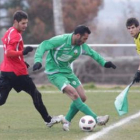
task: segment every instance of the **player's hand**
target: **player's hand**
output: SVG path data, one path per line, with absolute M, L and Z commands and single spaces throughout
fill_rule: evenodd
M 111 68 L 116 69 L 116 66 L 110 61 L 109 61 L 105 63 L 104 67 L 107 68 Z
M 27 55 L 28 53 L 33 51 L 33 47 L 29 46 L 27 46 L 23 51 L 23 55 Z
M 29 68 L 31 66 L 26 62 L 24 62 L 27 68 Z
M 138 70 L 135 74 L 133 81 L 134 82 L 140 82 L 140 70 Z
M 38 70 L 42 67 L 42 64 L 40 62 L 36 62 L 33 67 L 33 71 Z

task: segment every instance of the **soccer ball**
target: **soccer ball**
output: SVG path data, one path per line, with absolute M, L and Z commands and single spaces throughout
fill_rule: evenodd
M 91 116 L 87 115 L 85 116 L 84 116 L 80 119 L 79 124 L 80 129 L 86 132 L 94 131 L 93 130 L 96 125 L 96 122 L 94 118 Z

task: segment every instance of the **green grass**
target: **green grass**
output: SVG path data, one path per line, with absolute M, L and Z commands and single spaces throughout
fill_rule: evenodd
M 79 129 L 78 124 L 80 118 L 85 115 L 79 112 L 73 120 L 69 132 L 63 132 L 61 123 L 56 125 L 51 128 L 47 128 L 44 123 L 43 120 L 39 114 L 35 109 L 32 103 L 30 96 L 24 92 L 16 93 L 13 90 L 9 95 L 8 99 L 5 105 L 1 106 L 0 111 L 0 140 L 79 140 L 92 134 L 100 131 L 103 127 L 96 126 L 95 130 L 92 132 L 83 132 Z M 114 106 L 115 97 L 120 93 L 116 92 L 112 93 L 112 92 L 103 93 L 105 92 L 88 92 L 86 94 L 88 98 L 86 102 L 88 106 L 92 108 L 96 114 L 101 115 L 110 114 L 110 120 L 106 127 L 118 121 L 139 111 L 140 105 L 140 93 L 130 92 L 128 95 L 129 109 L 129 113 L 121 117 L 117 113 Z M 42 93 L 43 100 L 50 114 L 53 115 L 66 114 L 68 110 L 71 100 L 65 95 L 61 93 L 55 92 L 57 93 L 53 93 Z M 137 119 L 119 128 L 114 129 L 102 138 L 98 140 L 120 140 L 125 139 L 129 140 L 133 139 L 135 140 L 139 140 L 140 136 L 140 126 L 139 128 L 140 119 Z M 106 87 L 108 88 L 102 87 L 97 87 L 92 83 L 83 87 L 88 90 L 103 90 L 101 91 L 108 90 L 122 90 L 126 87 Z M 51 85 L 48 86 L 40 86 L 39 90 L 46 91 L 50 91 L 54 90 L 59 91 Z M 136 90 L 140 90 L 140 87 L 132 87 L 129 91 Z

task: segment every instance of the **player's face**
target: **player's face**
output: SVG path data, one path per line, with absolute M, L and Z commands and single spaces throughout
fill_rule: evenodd
M 16 27 L 18 31 L 23 32 L 26 30 L 28 22 L 28 19 L 23 19 L 20 21 L 21 22 L 15 21 Z
M 77 34 L 76 37 L 75 41 L 75 45 L 79 45 L 77 46 L 81 45 L 86 42 L 89 36 L 89 35 L 90 34 L 86 33 L 83 35 Z
M 137 37 L 137 36 L 140 31 L 139 25 L 137 28 L 135 25 L 131 25 L 133 26 L 128 26 L 127 29 L 131 35 L 133 37 Z

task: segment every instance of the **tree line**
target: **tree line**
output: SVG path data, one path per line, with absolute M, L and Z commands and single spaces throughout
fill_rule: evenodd
M 2 25 L 0 26 L 0 30 L 3 28 L 8 28 L 13 25 L 12 24 L 13 22 L 12 17 L 13 13 L 17 10 L 23 10 L 27 12 L 29 16 L 29 21 L 28 28 L 23 35 L 24 40 L 25 44 L 37 44 L 43 41 L 44 40 L 48 39 L 57 34 L 60 34 L 64 32 L 67 33 L 72 32 L 77 25 L 84 24 L 88 24 L 88 22 L 93 20 L 96 17 L 99 10 L 103 5 L 103 0 L 74 0 L 4 0 L 3 4 L 1 4 L 0 9 L 4 9 L 7 13 L 4 17 L 0 17 L 3 21 L 4 23 L 4 18 L 7 18 L 8 20 L 7 24 Z

